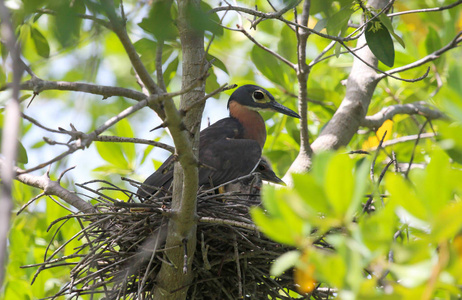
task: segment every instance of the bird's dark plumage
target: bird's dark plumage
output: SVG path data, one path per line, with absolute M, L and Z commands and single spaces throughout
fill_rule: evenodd
M 199 170 L 199 185 L 207 187 L 217 186 L 241 176 L 247 175 L 255 169 L 260 160 L 262 149 L 266 140 L 266 130 L 264 121 L 257 110 L 272 110 L 295 117 L 300 117 L 296 113 L 276 102 L 271 94 L 263 88 L 253 85 L 244 85 L 233 92 L 228 102 L 228 107 L 230 111 L 230 117 L 218 121 L 200 132 L 199 160 L 202 165 Z M 140 197 L 145 198 L 156 192 L 158 188 L 164 190 L 157 195 L 164 195 L 166 190 L 170 188 L 173 178 L 173 156 L 170 156 L 158 170 L 148 177 L 138 191 Z

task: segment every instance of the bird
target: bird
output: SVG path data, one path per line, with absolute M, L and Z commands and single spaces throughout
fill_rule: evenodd
M 201 165 L 199 169 L 199 186 L 206 188 L 212 188 L 242 176 L 249 174 L 257 168 L 261 157 L 267 134 L 264 120 L 258 111 L 273 111 L 297 118 L 301 118 L 296 112 L 276 102 L 272 94 L 265 89 L 256 85 L 247 84 L 239 87 L 230 96 L 227 105 L 229 112 L 229 117 L 220 120 L 201 131 L 199 143 L 199 161 Z M 154 173 L 150 175 L 138 189 L 137 194 L 140 199 L 147 199 L 152 195 L 165 196 L 173 181 L 173 163 L 175 159 L 172 154 Z

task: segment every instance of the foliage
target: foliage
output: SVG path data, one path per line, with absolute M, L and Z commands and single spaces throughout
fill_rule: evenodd
M 298 249 L 283 255 L 273 264 L 272 275 L 278 276 L 291 267 L 295 267 L 295 280 L 300 287 L 301 292 L 307 293 L 313 290 L 316 283 L 333 288 L 341 299 L 428 299 L 440 296 L 445 298 L 460 296 L 462 254 L 460 244 L 462 225 L 462 204 L 460 200 L 462 171 L 451 164 L 448 156 L 439 148 L 432 152 L 427 169 L 412 169 L 407 180 L 402 174 L 389 172 L 384 179 L 384 183 L 378 187 L 367 178 L 370 160 L 366 159 L 353 160 L 345 153 L 324 153 L 316 156 L 311 174 L 294 175 L 294 188 L 277 189 L 270 187 L 265 189 L 263 201 L 265 210 L 255 207 L 253 214 L 255 222 L 266 235 L 279 242 L 294 246 Z M 363 209 L 366 205 L 367 193 L 376 193 L 374 200 L 375 211 L 368 212 Z
M 388 296 L 389 289 L 374 289 L 378 284 L 393 288 L 392 293 L 410 298 L 425 293 L 424 284 L 434 279 L 431 292 L 456 294 L 452 286 L 459 281 L 457 257 L 460 253 L 458 202 L 452 193 L 458 184 L 453 179 L 442 185 L 442 176 L 460 176 L 456 169 L 462 161 L 462 144 L 460 137 L 462 119 L 461 52 L 455 51 L 429 63 L 431 71 L 426 79 L 413 83 L 389 79 L 379 82 L 369 109 L 371 115 L 388 106 L 425 100 L 456 118 L 458 123 L 433 122 L 433 129 L 438 132 L 437 143 L 444 151 L 434 150 L 435 140 L 421 139 L 415 150 L 411 142 L 394 144 L 393 148 L 399 162 L 408 162 L 413 154 L 415 164 L 429 167 L 423 171 L 414 169 L 408 174 L 413 187 L 398 175 L 388 174 L 380 186 L 365 179 L 371 160 L 359 159 L 355 163 L 345 154 L 322 154 L 317 156 L 311 174 L 294 176 L 295 188 L 278 190 L 271 188 L 265 189 L 265 210 L 254 210 L 255 220 L 269 237 L 286 244 L 300 247 L 300 252 L 290 252 L 274 264 L 274 275 L 295 264 L 298 283 L 309 290 L 313 279 L 336 288 L 342 296 Z M 22 46 L 22 56 L 37 76 L 44 79 L 110 85 L 139 90 L 138 80 L 127 57 L 126 50 L 107 24 L 104 8 L 99 1 L 63 1 L 20 0 L 8 1 L 13 15 L 13 24 Z M 276 19 L 262 20 L 253 31 L 248 28 L 252 18 L 233 11 L 207 14 L 208 9 L 219 6 L 216 1 L 203 1 L 204 6 L 191 12 L 197 16 L 196 28 L 206 30 L 206 45 L 211 44 L 207 59 L 214 62 L 205 85 L 208 93 L 225 83 L 257 83 L 265 87 L 284 105 L 295 110 L 299 84 L 296 71 L 261 47 L 247 40 L 241 32 L 223 29 L 217 22 L 231 29 L 244 28 L 264 47 L 281 55 L 292 63 L 297 64 L 297 38 L 293 29 Z M 14 219 L 10 234 L 8 275 L 3 293 L 4 299 L 23 299 L 53 295 L 66 280 L 70 268 L 59 273 L 43 272 L 32 286 L 33 270 L 19 267 L 41 261 L 46 252 L 54 251 L 80 229 L 79 224 L 66 222 L 67 234 L 53 237 L 46 229 L 51 222 L 67 213 L 48 198 L 41 198 Z M 382 15 L 364 31 L 372 49 L 380 61 L 379 68 L 386 71 L 392 66 L 404 66 L 439 49 L 451 41 L 462 26 L 462 11 L 454 9 L 438 12 L 402 15 L 391 18 Z M 150 6 L 145 2 L 123 1 L 128 31 L 138 54 L 152 78 L 157 77 L 156 52 L 162 46 L 161 65 L 163 80 L 168 91 L 180 90 L 182 51 L 177 29 L 178 9 L 176 2 L 158 0 Z M 146 145 L 95 142 L 86 149 L 53 164 L 49 172 L 54 180 L 65 170 L 77 164 L 76 170 L 65 174 L 61 182 L 68 190 L 80 192 L 73 183 L 104 178 L 123 188 L 130 188 L 120 175 L 142 180 L 165 159 L 165 152 Z M 35 96 L 29 108 L 25 107 L 34 95 L 29 91 L 23 91 L 21 97 L 23 112 L 48 128 L 69 128 L 69 122 L 87 134 L 133 104 L 133 100 L 118 96 L 105 99 L 95 95 L 48 90 Z M 356 41 L 346 41 L 344 47 L 338 43 L 325 54 L 331 58 L 318 62 L 310 71 L 307 89 L 309 98 L 308 125 L 311 141 L 316 138 L 339 106 L 346 91 L 343 84 L 351 69 L 353 56 L 345 52 L 345 45 L 353 49 Z M 344 37 L 357 30 L 348 23 L 358 24 L 365 11 L 369 18 L 378 13 L 359 6 L 359 1 L 343 0 L 339 1 L 311 1 L 309 27 L 330 35 Z M 268 133 L 264 154 L 272 161 L 277 174 L 285 174 L 300 149 L 299 120 L 264 112 Z M 64 152 L 68 137 L 42 129 L 22 119 L 18 166 L 27 170 Z M 146 108 L 119 122 L 105 134 L 171 142 L 165 131 L 150 132 L 161 120 Z M 390 141 L 418 133 L 424 121 L 422 117 L 396 116 L 386 136 Z M 226 113 L 225 100 L 229 91 L 209 101 L 203 118 L 215 121 Z M 41 191 L 17 182 L 14 187 L 15 212 Z M 393 4 L 397 12 L 446 5 L 452 1 L 399 1 Z M 331 41 L 312 33 L 307 44 L 307 63 L 312 62 Z M 371 137 L 382 136 L 373 128 L 368 128 L 353 137 L 345 151 L 364 149 Z M 12 81 L 12 74 L 7 62 L 8 57 L 5 45 L 1 43 L 0 86 Z M 369 214 L 360 212 L 364 191 L 374 194 L 376 212 Z M 425 72 L 426 67 L 420 67 L 398 74 L 404 78 L 417 78 Z M 337 251 L 322 250 L 312 246 L 320 236 Z M 388 148 L 377 156 L 376 173 L 385 166 Z M 267 1 L 258 0 L 251 4 L 264 12 L 274 11 Z M 59 255 L 64 255 L 79 242 L 73 242 L 59 250 Z M 436 277 L 419 278 L 414 272 L 431 274 L 437 265 Z M 280 1 L 274 4 L 278 10 L 295 2 Z M 3 107 L 9 96 L 9 92 L 1 92 L 0 103 Z M 296 21 L 290 9 L 283 16 L 290 21 Z M 378 194 L 390 193 L 381 206 Z M 391 249 L 396 260 L 390 264 L 387 255 Z M 364 268 L 375 276 L 363 277 Z M 303 1 L 295 8 L 300 16 Z M 393 283 L 398 278 L 407 279 L 399 284 Z M 44 136 L 58 144 L 44 142 Z M 32 174 L 43 175 L 44 169 Z

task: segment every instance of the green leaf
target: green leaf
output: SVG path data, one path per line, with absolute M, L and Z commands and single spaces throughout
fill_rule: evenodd
M 427 52 L 427 54 L 430 54 L 442 48 L 442 43 L 440 38 L 438 34 L 435 29 L 431 26 L 429 26 L 428 29 L 429 30 L 425 40 L 425 45 Z
M 223 35 L 223 28 L 219 24 L 219 19 L 216 13 L 212 14 L 207 13 L 213 8 L 211 6 L 203 1 L 200 2 L 200 7 L 198 7 L 191 2 L 187 2 L 187 19 L 190 23 L 191 27 L 199 31 L 209 31 L 217 35 Z
M 288 26 L 284 26 L 281 31 L 281 33 L 278 45 L 278 53 L 290 61 L 294 62 L 298 58 L 296 57 L 297 51 L 297 40 L 294 33 L 290 27 Z
M 38 55 L 39 55 L 45 58 L 48 58 L 50 53 L 50 48 L 47 40 L 38 29 L 33 26 L 31 28 L 31 37 L 33 41 Z
M 101 157 L 110 164 L 122 169 L 127 169 L 128 164 L 122 150 L 122 148 L 119 144 L 110 142 L 97 142 L 96 145 L 97 150 Z
M 402 38 L 395 33 L 392 25 L 391 20 L 386 14 L 380 14 L 379 17 L 379 19 L 386 28 L 387 28 L 389 32 L 402 47 L 405 48 L 405 44 Z
M 81 19 L 76 15 L 80 13 L 85 13 L 86 8 L 83 1 L 73 1 L 71 5 L 68 1 L 55 1 L 50 4 L 50 8 L 56 12 L 56 14 L 52 21 L 53 30 L 55 35 L 62 47 L 67 47 L 74 43 L 80 36 Z
M 345 7 L 333 15 L 327 20 L 326 29 L 328 34 L 333 36 L 337 36 L 344 27 L 347 26 L 349 20 L 354 11 L 350 8 L 349 7 Z
M 287 228 L 286 224 L 283 220 L 275 218 L 271 218 L 266 215 L 261 208 L 254 207 L 250 210 L 252 218 L 261 231 L 270 238 L 277 242 L 295 246 L 296 242 L 290 233 L 288 228 Z
M 149 12 L 148 17 L 142 19 L 142 20 L 138 25 L 144 30 L 152 34 L 159 40 L 175 40 L 178 36 L 178 31 L 176 27 L 172 18 L 172 1 L 164 0 L 157 0 L 153 2 L 151 10 Z
M 130 138 L 134 137 L 133 131 L 130 124 L 127 119 L 123 119 L 117 123 L 115 127 L 117 136 L 125 137 L 129 137 Z M 134 166 L 135 164 L 136 155 L 135 144 L 131 143 L 121 143 L 121 146 L 123 150 L 123 153 L 129 165 Z
M 206 58 L 209 62 L 213 60 L 213 65 L 217 67 L 226 73 L 229 74 L 228 70 L 227 70 L 226 66 L 221 60 L 214 56 L 208 53 Z
M 25 148 L 21 142 L 19 140 L 18 143 L 18 155 L 17 160 L 19 163 L 26 164 L 28 163 L 28 157 L 27 152 Z
M 271 266 L 270 270 L 270 274 L 277 277 L 281 275 L 288 269 L 294 266 L 296 262 L 297 262 L 301 255 L 300 251 L 294 250 L 285 253 L 276 259 Z
M 252 60 L 256 66 L 259 71 L 270 80 L 276 83 L 281 84 L 283 83 L 280 77 L 283 71 L 279 63 L 275 57 L 262 49 L 258 46 L 254 45 L 251 52 L 251 56 Z
M 167 67 L 164 72 L 163 76 L 164 78 L 164 82 L 167 88 L 171 81 L 175 76 L 177 73 L 179 62 L 179 60 L 177 56 Z
M 353 174 L 354 161 L 345 154 L 338 153 L 332 157 L 327 167 L 324 184 L 324 189 L 331 207 L 334 211 L 336 217 L 343 218 L 352 202 L 353 193 L 355 184 Z
M 393 41 L 387 28 L 383 26 L 381 22 L 370 22 L 367 26 L 365 34 L 366 40 L 369 47 L 371 51 L 381 62 L 390 67 L 394 65 L 395 54 Z

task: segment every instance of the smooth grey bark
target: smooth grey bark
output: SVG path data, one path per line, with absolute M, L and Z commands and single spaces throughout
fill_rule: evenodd
M 311 148 L 314 153 L 324 150 L 334 150 L 347 145 L 358 129 L 367 113 L 374 91 L 380 79 L 375 70 L 366 65 L 364 62 L 355 57 L 351 71 L 347 81 L 345 96 L 341 104 L 330 121 L 326 125 L 316 140 L 311 144 Z M 292 181 L 290 174 L 295 173 L 302 173 L 308 171 L 311 165 L 311 156 L 304 151 L 301 151 L 294 161 L 283 179 L 289 185 Z M 367 45 L 356 52 L 356 54 L 369 64 L 376 67 L 378 62 L 377 58 L 372 53 Z M 376 0 L 368 2 L 374 9 L 380 9 L 386 6 L 388 2 L 387 0 Z M 359 48 L 366 43 L 364 34 L 358 39 L 356 47 Z

